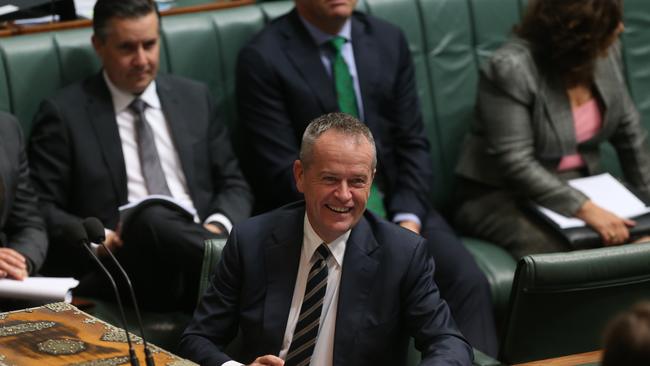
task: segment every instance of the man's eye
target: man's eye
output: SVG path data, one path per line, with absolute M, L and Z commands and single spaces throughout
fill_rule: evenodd
M 350 184 L 351 185 L 355 187 L 361 188 L 365 186 L 366 184 L 366 180 L 364 179 L 355 179 L 351 181 Z

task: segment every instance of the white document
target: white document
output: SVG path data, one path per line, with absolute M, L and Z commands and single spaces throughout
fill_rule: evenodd
M 74 0 L 74 2 L 75 10 L 78 16 L 84 18 L 88 19 L 92 19 L 93 15 L 93 11 L 96 0 Z
M 43 277 L 28 277 L 22 281 L 10 279 L 0 279 L 0 297 L 13 299 L 34 300 L 41 300 L 50 302 L 59 302 L 64 301 L 68 303 L 72 300 L 71 289 L 79 285 L 79 281 L 73 278 Z
M 154 203 L 166 203 L 171 205 L 191 216 L 196 223 L 199 223 L 199 219 L 197 211 L 192 207 L 169 196 L 156 194 L 154 195 L 150 195 L 137 201 L 131 202 L 119 207 L 120 221 L 123 223 L 129 220 L 131 214 L 138 210 L 139 207 Z
M 632 218 L 650 212 L 650 208 L 645 206 L 643 202 L 618 181 L 608 173 L 598 175 L 570 180 L 569 179 L 568 184 L 584 193 L 597 205 L 623 218 Z M 568 228 L 581 227 L 587 224 L 583 221 L 576 218 L 563 216 L 551 210 L 541 206 L 537 206 L 540 211 L 552 220 L 561 228 Z
M 18 11 L 20 9 L 16 6 L 11 4 L 8 5 L 0 6 L 0 15 L 3 15 Z

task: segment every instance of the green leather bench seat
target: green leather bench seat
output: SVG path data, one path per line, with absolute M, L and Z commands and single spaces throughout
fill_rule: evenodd
M 417 84 L 426 128 L 430 138 L 435 180 L 431 200 L 444 213 L 449 214 L 454 183 L 454 168 L 463 137 L 473 116 L 478 67 L 507 37 L 512 27 L 520 18 L 527 0 L 359 0 L 359 9 L 388 20 L 402 27 L 409 43 L 416 69 Z M 161 71 L 178 74 L 206 82 L 215 96 L 221 115 L 231 127 L 237 121 L 234 94 L 236 56 L 243 44 L 267 22 L 292 8 L 293 1 L 282 0 L 217 11 L 164 17 L 162 25 Z M 96 72 L 99 64 L 90 44 L 91 30 L 87 28 L 41 34 L 26 35 L 0 39 L 0 109 L 17 115 L 28 134 L 33 116 L 41 100 L 62 87 Z M 623 57 L 630 89 L 642 115 L 644 125 L 650 129 L 650 9 L 648 0 L 625 0 L 625 19 L 626 31 L 623 36 Z M 491 283 L 496 316 L 500 326 L 507 312 L 516 262 L 498 246 L 472 238 L 462 238 Z M 609 171 L 619 172 L 611 149 L 606 148 L 605 165 Z M 234 138 L 236 147 L 245 146 L 246 142 Z

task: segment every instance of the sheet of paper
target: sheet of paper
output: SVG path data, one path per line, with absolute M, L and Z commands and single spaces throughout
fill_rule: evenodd
M 56 302 L 61 301 L 70 302 L 72 298 L 70 290 L 78 285 L 79 281 L 73 278 L 45 277 L 29 277 L 22 281 L 10 279 L 0 279 L 0 297 L 6 298 L 32 300 L 40 300 Z
M 19 9 L 17 6 L 9 4 L 9 5 L 0 6 L 0 15 L 4 15 L 10 13 L 18 11 Z
M 78 16 L 84 18 L 88 19 L 92 19 L 93 13 L 93 9 L 96 2 L 96 0 L 74 0 L 75 10 Z
M 568 184 L 584 193 L 597 205 L 606 209 L 621 217 L 630 218 L 650 212 L 650 208 L 645 206 L 645 204 L 617 180 L 608 173 L 570 180 Z M 586 226 L 585 222 L 576 218 L 570 218 L 559 214 L 544 207 L 538 206 L 541 212 L 547 216 L 562 228 L 568 228 Z

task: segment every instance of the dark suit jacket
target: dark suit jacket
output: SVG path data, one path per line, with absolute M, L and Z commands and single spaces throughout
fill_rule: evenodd
M 24 146 L 23 136 L 17 120 L 11 115 L 0 112 L 0 246 L 12 248 L 28 259 L 30 275 L 36 273 L 45 259 L 48 244 L 43 221 L 38 210 L 36 197 L 30 181 L 29 172 Z
M 112 98 L 100 72 L 82 82 L 63 89 L 55 96 L 44 101 L 36 115 L 29 148 L 31 165 L 35 183 L 54 248 L 64 240 L 61 229 L 67 222 L 90 216 L 98 217 L 108 228 L 115 228 L 119 220 L 118 206 L 127 203 L 127 182 L 125 166 L 118 129 L 112 104 Z M 221 212 L 234 223 L 246 218 L 250 212 L 252 198 L 232 150 L 225 125 L 219 121 L 213 101 L 206 87 L 199 83 L 173 76 L 159 75 L 156 80 L 158 93 L 182 167 L 190 194 L 201 220 L 214 213 Z
M 494 53 L 481 70 L 477 102 L 477 117 L 465 142 L 456 171 L 462 176 L 494 187 L 507 189 L 567 216 L 573 216 L 586 200 L 586 196 L 566 183 L 557 176 L 556 168 L 562 156 L 579 152 L 585 161 L 587 173 L 591 175 L 600 172 L 600 148 L 603 142 L 609 141 L 615 147 L 628 182 L 646 196 L 650 193 L 650 155 L 647 144 L 647 132 L 641 126 L 640 117 L 628 92 L 624 77 L 619 44 L 612 46 L 606 57 L 598 58 L 594 72 L 594 84 L 596 96 L 604 109 L 602 127 L 594 137 L 577 145 L 571 107 L 565 88 L 562 83 L 544 74 L 537 66 L 528 43 L 520 38 L 513 38 Z
M 303 198 L 296 190 L 291 166 L 298 156 L 302 134 L 311 120 L 323 114 L 339 110 L 333 83 L 322 63 L 318 49 L 295 10 L 272 22 L 240 52 L 237 70 L 237 97 L 241 131 L 241 149 L 242 167 L 254 189 L 257 209 L 266 210 Z M 397 27 L 376 18 L 359 13 L 353 13 L 351 26 L 352 42 L 363 102 L 366 123 L 372 132 L 377 144 L 379 181 L 385 194 L 385 206 L 389 215 L 399 212 L 414 213 L 422 219 L 428 210 L 428 194 L 431 183 L 432 167 L 415 85 L 413 64 L 408 46 L 402 33 Z
M 334 366 L 405 365 L 408 335 L 414 336 L 416 345 L 423 353 L 422 365 L 471 365 L 471 350 L 455 327 L 446 303 L 440 299 L 438 290 L 432 279 L 434 269 L 433 262 L 428 255 L 424 239 L 368 212 L 353 229 L 346 245 L 337 311 L 333 361 Z M 240 330 L 242 339 L 242 354 L 235 360 L 247 363 L 262 355 L 280 353 L 295 284 L 303 238 L 304 202 L 298 202 L 244 222 L 233 230 L 206 294 L 195 313 L 194 318 L 181 339 L 181 347 L 183 354 L 202 365 L 220 365 L 231 358 L 222 351 Z

